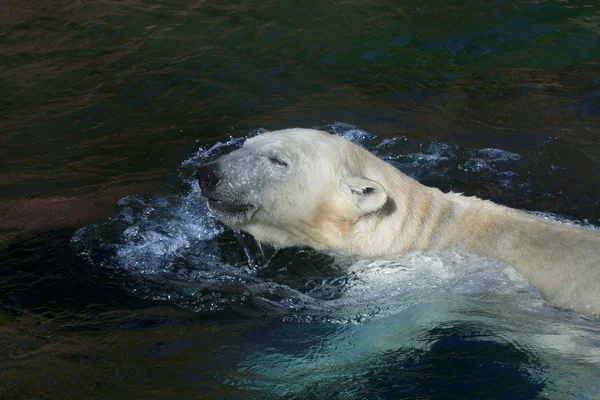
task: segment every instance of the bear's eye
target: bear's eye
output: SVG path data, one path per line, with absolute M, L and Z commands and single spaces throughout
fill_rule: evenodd
M 269 158 L 270 162 L 280 167 L 288 167 L 288 163 L 287 163 L 279 158 L 272 156 L 270 157 Z

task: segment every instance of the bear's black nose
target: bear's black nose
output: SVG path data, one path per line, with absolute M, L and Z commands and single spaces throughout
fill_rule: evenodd
M 197 176 L 201 190 L 202 194 L 204 195 L 213 191 L 219 183 L 221 179 L 219 175 L 219 167 L 217 163 L 213 162 L 200 166 L 197 171 Z

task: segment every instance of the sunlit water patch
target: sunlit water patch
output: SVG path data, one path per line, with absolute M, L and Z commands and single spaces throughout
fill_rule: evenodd
M 418 397 L 414 390 L 425 378 L 464 391 L 464 396 L 481 392 L 492 398 L 489 383 L 498 377 L 515 386 L 497 398 L 591 398 L 600 392 L 600 327 L 596 321 L 549 306 L 517 271 L 503 263 L 458 253 L 412 254 L 388 261 L 354 259 L 302 249 L 275 250 L 258 245 L 247 235 L 227 229 L 208 212 L 195 179 L 195 167 L 239 147 L 245 138 L 235 138 L 201 149 L 180 165 L 178 194 L 156 198 L 126 197 L 119 202 L 121 213 L 106 221 L 82 229 L 71 239 L 79 255 L 94 268 L 111 271 L 117 279 L 123 279 L 131 291 L 140 297 L 165 301 L 199 312 L 226 311 L 252 318 L 271 319 L 267 327 L 250 337 L 237 371 L 221 378 L 224 383 L 258 391 L 268 390 L 279 396 L 350 398 L 371 395 L 396 398 L 405 391 L 407 398 Z M 338 123 L 320 127 L 362 146 L 421 181 L 446 182 L 458 176 L 500 186 L 513 193 L 526 193 L 529 187 L 523 175 L 529 164 L 520 154 L 496 148 L 466 149 L 440 142 L 421 142 L 407 137 L 381 138 L 349 125 Z M 456 370 L 447 363 L 458 363 L 469 371 L 458 370 L 441 381 L 441 371 Z M 461 386 L 466 378 L 486 382 L 482 388 Z M 538 214 L 557 223 L 576 223 L 551 214 Z M 596 230 L 591 224 L 577 223 Z

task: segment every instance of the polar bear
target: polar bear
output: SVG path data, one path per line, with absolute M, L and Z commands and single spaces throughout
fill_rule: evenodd
M 242 147 L 210 163 L 200 166 L 197 172 L 202 196 L 207 199 L 210 210 L 226 225 L 252 234 L 258 241 L 269 243 L 277 247 L 304 246 L 370 258 L 390 258 L 406 252 L 456 250 L 502 261 L 512 265 L 530 281 L 552 305 L 600 317 L 600 232 L 570 227 L 546 221 L 526 213 L 479 199 L 424 186 L 369 152 L 340 137 L 321 131 L 306 129 L 287 129 L 279 131 L 267 132 L 246 140 Z

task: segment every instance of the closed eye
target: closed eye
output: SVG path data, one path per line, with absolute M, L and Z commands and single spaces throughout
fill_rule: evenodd
M 280 167 L 288 167 L 288 163 L 287 163 L 279 158 L 275 157 L 269 157 L 270 162 Z

